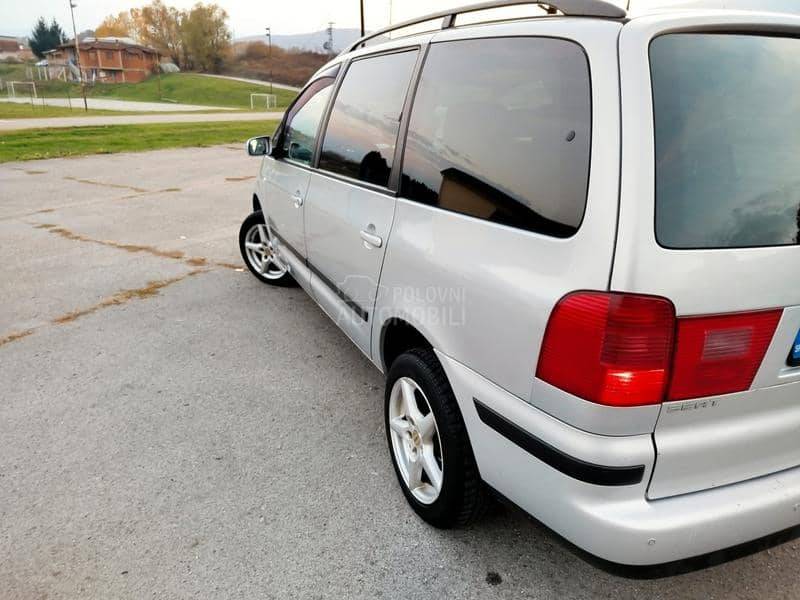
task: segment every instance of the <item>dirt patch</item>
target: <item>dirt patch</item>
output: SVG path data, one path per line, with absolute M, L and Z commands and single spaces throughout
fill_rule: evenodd
M 0 337 L 0 346 L 10 343 L 28 336 L 32 334 L 34 330 L 30 329 L 25 331 L 14 332 L 3 337 Z
M 93 306 L 67 313 L 53 320 L 54 324 L 63 324 L 68 323 L 107 307 L 120 305 L 135 299 L 146 299 L 159 294 L 160 290 L 179 281 L 203 271 L 195 270 L 184 275 L 167 279 L 157 280 L 151 281 L 141 288 L 125 289 L 118 292 L 112 296 L 105 299 Z
M 45 229 L 68 240 L 92 243 L 122 250 L 132 253 L 146 253 L 158 257 L 184 261 L 188 265 L 195 267 L 215 266 L 238 271 L 242 271 L 242 265 L 220 261 L 211 261 L 203 257 L 190 257 L 186 258 L 183 252 L 176 250 L 172 251 L 164 250 L 151 246 L 131 244 L 125 244 L 113 241 L 96 239 L 75 233 L 65 228 L 49 223 L 34 225 L 37 229 Z
M 233 270 L 242 270 L 242 266 L 236 264 L 224 262 L 215 261 L 213 264 L 215 266 L 221 267 Z
M 63 179 L 86 184 L 112 188 L 117 189 L 122 189 L 131 190 L 138 193 L 147 193 L 149 190 L 133 186 L 112 183 L 100 182 L 87 179 L 82 179 L 70 176 L 64 176 Z
M 26 169 L 19 167 L 11 167 L 11 169 L 18 171 L 23 172 L 29 175 L 38 175 L 45 174 L 49 171 L 41 170 L 30 169 Z
M 88 242 L 124 250 L 133 253 L 138 253 L 142 252 L 161 257 L 179 260 L 184 258 L 184 253 L 180 251 L 169 251 L 163 250 L 150 246 L 130 244 L 125 244 L 107 240 L 100 240 L 87 237 L 73 232 L 65 228 L 61 227 L 51 226 L 50 232 L 56 234 L 70 240 Z
M 248 176 L 234 177 L 225 177 L 225 181 L 232 182 L 247 181 L 245 180 L 255 179 L 255 176 L 249 175 Z

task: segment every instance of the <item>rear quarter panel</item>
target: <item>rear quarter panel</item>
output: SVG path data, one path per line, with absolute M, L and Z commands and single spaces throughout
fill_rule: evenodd
M 430 207 L 399 198 L 381 278 L 381 296 L 386 300 L 376 313 L 372 334 L 374 351 L 379 351 L 383 326 L 390 318 L 401 318 L 416 326 L 439 351 L 453 358 L 518 397 L 530 401 L 541 340 L 553 305 L 566 293 L 578 289 L 604 289 L 608 287 L 616 226 L 620 143 L 618 72 L 616 45 L 620 24 L 596 19 L 555 19 L 450 30 L 436 35 L 433 41 L 509 36 L 546 36 L 572 40 L 582 45 L 587 53 L 592 84 L 592 152 L 587 205 L 583 222 L 576 235 L 568 239 L 556 239 Z

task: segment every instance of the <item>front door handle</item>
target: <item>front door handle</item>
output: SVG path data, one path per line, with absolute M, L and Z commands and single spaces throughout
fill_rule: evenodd
M 293 204 L 295 208 L 300 208 L 303 204 L 304 201 L 301 195 L 293 195 L 292 198 Z
M 361 239 L 366 243 L 364 244 L 374 247 L 379 248 L 382 246 L 383 242 L 382 238 L 379 236 L 369 232 L 361 229 L 360 234 Z

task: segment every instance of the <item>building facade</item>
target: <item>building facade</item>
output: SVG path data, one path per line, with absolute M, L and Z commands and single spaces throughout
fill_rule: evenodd
M 90 83 L 135 83 L 143 80 L 159 68 L 159 55 L 154 49 L 140 45 L 127 38 L 85 38 L 79 42 L 80 60 L 80 67 L 84 80 Z M 67 43 L 48 53 L 48 64 L 51 69 L 66 67 L 67 74 L 72 78 L 77 78 L 77 69 L 74 43 Z
M 32 60 L 34 56 L 29 47 L 26 40 L 22 38 L 7 36 L 0 36 L 0 60 L 6 60 L 8 59 L 20 61 L 25 61 Z

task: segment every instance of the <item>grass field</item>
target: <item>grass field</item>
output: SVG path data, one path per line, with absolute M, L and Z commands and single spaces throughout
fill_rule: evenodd
M 250 93 L 267 93 L 268 87 L 243 82 L 212 78 L 192 73 L 174 73 L 159 76 L 153 76 L 139 83 L 127 84 L 96 84 L 88 88 L 89 97 L 151 102 L 170 101 L 179 103 L 245 109 L 250 110 Z M 76 84 L 57 81 L 36 81 L 37 92 L 46 97 L 66 97 L 68 93 L 74 99 L 80 99 L 80 87 Z M 0 80 L 25 79 L 25 65 L 0 64 Z M 285 108 L 295 96 L 294 92 L 275 88 L 273 92 L 277 97 L 278 108 Z
M 0 119 L 46 118 L 52 117 L 108 116 L 135 114 L 150 114 L 138 112 L 134 113 L 129 112 L 106 110 L 90 110 L 86 113 L 83 109 L 82 103 L 79 99 L 74 105 L 72 110 L 66 107 L 46 106 L 39 104 L 20 104 L 8 102 L 0 102 Z
M 158 91 L 158 77 L 152 77 L 138 84 L 110 84 L 96 85 L 91 96 L 99 98 L 115 98 L 127 100 L 156 101 L 165 98 L 180 103 L 249 109 L 250 103 L 250 93 L 265 93 L 269 90 L 263 86 L 241 82 L 207 77 L 191 73 L 178 73 L 161 75 L 161 97 Z M 296 95 L 294 92 L 275 88 L 273 93 L 277 96 L 278 107 L 286 107 Z
M 217 144 L 239 142 L 243 143 L 250 137 L 262 134 L 271 134 L 277 126 L 277 121 L 258 121 L 232 122 L 181 123 L 137 125 L 119 125 L 94 127 L 33 129 L 4 132 L 0 139 L 0 162 L 96 154 L 143 151 L 168 148 L 205 146 Z

